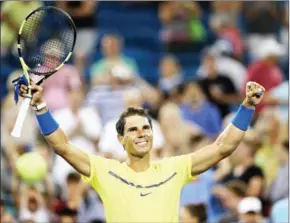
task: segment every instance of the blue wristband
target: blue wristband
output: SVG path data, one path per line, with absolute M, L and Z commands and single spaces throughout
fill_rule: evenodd
M 238 128 L 244 131 L 246 131 L 251 122 L 252 117 L 255 111 L 256 110 L 252 109 L 246 107 L 242 105 L 241 104 L 235 116 L 232 121 L 232 124 Z
M 49 110 L 48 111 L 42 114 L 36 115 L 37 121 L 38 121 L 41 132 L 44 135 L 48 135 L 52 133 L 58 129 L 59 127 L 59 125 L 55 120 L 51 114 Z

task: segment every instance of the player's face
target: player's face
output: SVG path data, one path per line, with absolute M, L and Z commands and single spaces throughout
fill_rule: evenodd
M 142 116 L 134 115 L 136 116 L 131 116 L 126 118 L 126 122 L 124 130 L 124 136 L 119 136 L 119 140 L 126 150 L 128 154 L 132 155 L 133 156 L 140 157 L 140 158 L 147 154 L 151 149 L 152 148 L 153 134 L 152 129 L 147 118 Z

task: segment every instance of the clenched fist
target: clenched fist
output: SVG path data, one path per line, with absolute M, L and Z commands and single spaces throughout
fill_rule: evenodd
M 33 106 L 35 106 L 41 104 L 43 101 L 44 103 L 43 94 L 43 87 L 38 85 L 36 85 L 34 81 L 30 80 L 30 86 L 22 85 L 20 87 L 20 96 L 23 97 L 27 97 L 28 88 L 31 88 L 32 93 L 32 97 L 30 105 Z
M 246 86 L 246 98 L 243 103 L 245 106 L 249 107 L 253 107 L 260 103 L 261 102 L 264 95 L 265 89 L 264 87 L 259 84 L 255 82 L 248 82 Z

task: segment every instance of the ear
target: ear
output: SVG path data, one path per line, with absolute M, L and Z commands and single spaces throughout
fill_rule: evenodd
M 117 138 L 118 136 L 118 140 L 122 146 L 124 142 L 124 136 L 118 135 Z

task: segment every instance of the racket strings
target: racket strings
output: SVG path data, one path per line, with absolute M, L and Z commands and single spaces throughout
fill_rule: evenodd
M 27 18 L 27 20 L 24 25 L 20 38 L 20 43 L 22 47 L 22 52 L 23 58 L 29 68 L 30 72 L 38 74 L 47 74 L 51 73 L 64 62 L 68 55 L 73 50 L 75 39 L 75 35 L 74 28 L 69 19 L 65 14 L 54 9 L 43 9 L 35 12 Z

